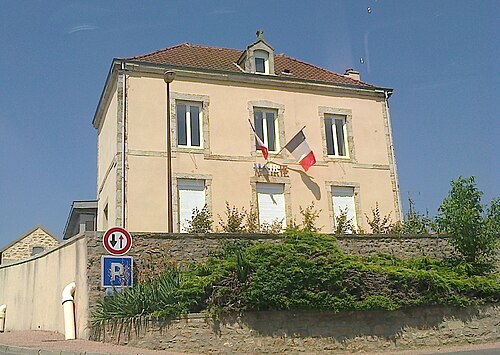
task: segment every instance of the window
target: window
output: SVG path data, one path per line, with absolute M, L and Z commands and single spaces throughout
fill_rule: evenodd
M 269 74 L 269 55 L 267 52 L 260 50 L 256 50 L 258 51 L 254 51 L 255 65 L 255 72 L 258 73 Z
M 44 252 L 44 247 L 37 246 L 33 246 L 35 247 L 32 247 L 32 251 L 31 255 L 33 256 L 41 253 Z
M 347 137 L 346 121 L 346 117 L 342 115 L 325 115 L 325 131 L 327 147 L 327 152 L 328 156 L 341 157 L 348 158 L 348 150 L 346 137 Z
M 192 218 L 193 211 L 196 207 L 200 211 L 205 205 L 205 180 L 187 179 L 178 179 L 177 183 L 178 187 L 179 219 L 179 229 L 181 233 L 187 232 L 188 223 Z
M 286 226 L 285 202 L 284 191 L 284 184 L 257 183 L 256 187 L 259 218 L 259 222 L 262 227 L 265 224 L 270 225 L 277 221 L 281 222 L 284 229 Z
M 276 111 L 272 110 L 260 109 L 254 108 L 254 123 L 256 132 L 259 137 L 264 143 L 268 147 L 269 151 L 273 151 L 275 152 L 279 150 L 278 133 L 278 126 L 276 118 Z M 256 150 L 258 150 L 258 144 L 256 144 Z
M 347 220 L 351 222 L 355 230 L 348 231 L 351 233 L 355 232 L 357 224 L 355 203 L 354 196 L 354 187 L 338 187 L 334 186 L 332 189 L 333 209 L 334 213 L 334 225 L 337 218 L 343 213 L 347 212 Z
M 202 148 L 202 141 L 200 132 L 202 131 L 202 109 L 201 104 L 197 103 L 181 102 L 177 102 L 176 106 L 177 110 L 176 114 L 177 120 L 177 140 L 178 146 L 182 146 L 192 148 Z

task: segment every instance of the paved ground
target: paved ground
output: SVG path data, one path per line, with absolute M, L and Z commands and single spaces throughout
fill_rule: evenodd
M 188 355 L 188 353 L 177 353 L 173 352 L 148 350 L 136 348 L 86 340 L 75 340 L 65 341 L 63 335 L 55 332 L 39 331 L 16 331 L 12 332 L 0 333 L 0 354 L 14 354 L 33 355 L 37 354 L 52 355 L 70 355 L 83 354 L 92 355 L 115 354 L 128 354 L 147 355 L 151 354 L 180 355 Z M 463 355 L 482 354 L 500 354 L 500 342 L 485 344 L 421 349 L 415 350 L 397 351 L 381 353 L 375 353 L 378 355 L 419 355 L 442 354 L 459 354 Z M 364 355 L 370 355 L 368 352 Z
M 180 355 L 185 355 L 188 353 L 177 353 L 173 352 L 149 350 L 111 344 L 86 340 L 64 340 L 64 335 L 56 332 L 38 331 L 16 331 L 12 332 L 0 333 L 0 354 L 38 354 L 38 349 L 47 350 L 51 350 L 55 352 L 47 352 L 47 354 L 59 354 L 63 355 L 84 354 L 134 354 L 147 355 L 151 354 Z M 27 350 L 20 352 L 15 352 L 18 348 L 22 348 Z

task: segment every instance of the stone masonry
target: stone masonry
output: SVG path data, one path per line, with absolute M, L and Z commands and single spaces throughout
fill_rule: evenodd
M 42 227 L 35 227 L 34 229 L 24 235 L 12 244 L 6 247 L 1 253 L 1 263 L 4 264 L 27 259 L 33 255 L 33 248 L 43 248 L 44 252 L 60 244 L 60 241 L 49 233 Z
M 448 307 L 420 307 L 394 311 L 356 311 L 336 313 L 328 312 L 293 312 L 289 311 L 251 312 L 238 316 L 229 317 L 215 322 L 201 314 L 193 314 L 161 324 L 150 324 L 147 329 L 143 328 L 136 332 L 125 326 L 119 339 L 116 333 L 107 331 L 105 341 L 152 349 L 205 354 L 262 354 L 266 353 L 309 354 L 331 354 L 361 352 L 392 351 L 399 351 L 424 347 L 438 348 L 444 346 L 478 343 L 494 342 L 500 340 L 500 308 L 496 305 L 460 309 Z
M 107 342 L 118 342 L 146 348 L 198 353 L 243 354 L 266 353 L 343 353 L 410 349 L 422 347 L 437 347 L 447 345 L 498 341 L 500 337 L 500 308 L 498 304 L 462 309 L 447 307 L 420 307 L 394 311 L 344 312 L 338 313 L 324 312 L 249 312 L 242 315 L 230 316 L 215 322 L 202 314 L 191 314 L 181 319 L 174 319 L 161 325 L 150 322 L 147 328 L 141 327 L 137 332 L 125 328 L 118 340 L 116 332 L 101 332 Z M 134 256 L 134 264 L 139 267 L 148 255 L 162 255 L 182 267 L 183 263 L 205 259 L 228 242 L 253 241 L 263 243 L 280 243 L 282 238 L 270 235 L 188 234 L 134 233 L 131 251 L 127 255 Z M 453 249 L 447 237 L 433 236 L 363 236 L 350 235 L 337 237 L 337 243 L 346 252 L 359 255 L 372 255 L 383 254 L 406 258 L 427 256 L 440 259 L 453 255 Z M 102 242 L 102 232 L 86 233 L 87 245 L 87 272 L 90 310 L 106 291 L 100 286 L 101 256 L 106 254 Z
M 162 233 L 134 233 L 131 251 L 127 255 L 134 257 L 134 265 L 140 267 L 142 261 L 145 256 L 163 254 L 169 260 L 177 263 L 182 267 L 183 262 L 191 262 L 206 259 L 209 255 L 222 247 L 224 243 L 251 241 L 280 243 L 280 237 L 260 234 L 247 234 L 243 235 L 233 234 L 173 234 L 169 235 Z M 405 258 L 411 258 L 425 256 L 429 256 L 433 258 L 443 258 L 450 255 L 453 251 L 447 237 L 427 236 L 362 236 L 351 235 L 337 237 L 337 242 L 340 248 L 349 253 L 360 255 L 372 255 L 383 254 Z M 104 294 L 104 290 L 101 286 L 101 256 L 107 254 L 103 246 L 102 239 L 103 233 L 95 232 L 87 232 L 88 262 L 89 303 L 91 307 Z

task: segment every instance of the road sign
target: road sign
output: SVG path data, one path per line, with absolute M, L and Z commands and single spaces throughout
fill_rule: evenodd
M 123 256 L 119 257 L 115 256 L 102 256 L 101 261 L 101 273 L 102 287 L 112 287 L 116 288 L 125 287 L 129 287 L 133 286 L 133 258 L 129 256 Z
M 132 243 L 132 239 L 130 233 L 123 228 L 118 227 L 114 227 L 107 230 L 103 238 L 103 243 L 105 248 L 110 254 L 115 255 L 122 255 L 127 253 L 130 249 Z

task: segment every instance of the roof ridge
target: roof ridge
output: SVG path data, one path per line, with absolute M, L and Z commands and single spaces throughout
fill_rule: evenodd
M 239 49 L 223 47 L 218 47 L 206 45 L 201 45 L 189 43 L 187 43 L 188 45 L 203 48 L 215 49 L 222 50 L 232 50 L 241 52 L 245 50 Z
M 219 47 L 204 45 L 193 44 L 188 42 L 183 42 L 172 46 L 157 50 L 143 54 L 134 56 L 132 57 L 127 57 L 127 59 L 135 59 L 153 55 L 169 50 L 170 50 L 184 46 L 202 48 L 208 49 L 225 50 L 236 51 L 241 52 L 245 50 L 231 48 Z
M 139 55 L 134 56 L 130 57 L 126 57 L 126 59 L 133 59 L 143 57 L 148 55 L 152 55 L 158 53 L 171 49 L 174 49 L 183 46 L 188 45 L 186 46 L 192 45 L 188 42 L 184 42 L 172 46 L 157 50 Z

